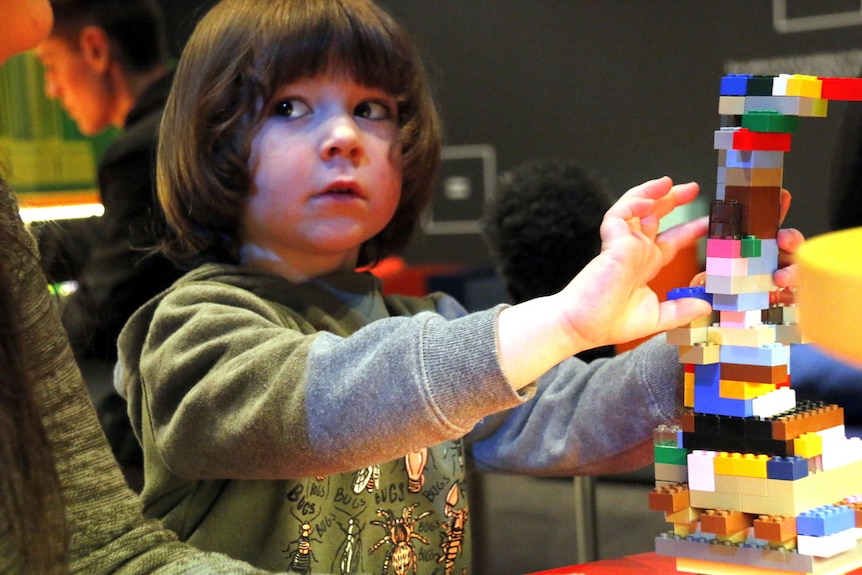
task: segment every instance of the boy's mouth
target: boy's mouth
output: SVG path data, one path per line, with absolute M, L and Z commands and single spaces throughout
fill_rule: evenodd
M 328 187 L 323 191 L 322 195 L 348 196 L 363 197 L 357 185 L 353 183 L 337 182 L 339 183 L 334 183 Z

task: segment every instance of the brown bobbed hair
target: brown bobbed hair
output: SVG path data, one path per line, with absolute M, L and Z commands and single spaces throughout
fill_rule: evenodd
M 402 190 L 400 203 L 389 225 L 361 247 L 358 266 L 368 265 L 402 250 L 408 243 L 432 195 L 439 160 L 442 135 L 439 116 L 419 54 L 405 32 L 389 15 L 368 0 L 222 0 L 197 24 L 181 56 L 162 122 L 157 159 L 157 181 L 159 196 L 173 233 L 161 247 L 169 258 L 187 266 L 210 261 L 238 262 L 237 235 L 239 220 L 253 183 L 249 160 L 252 140 L 261 126 L 280 85 L 324 73 L 345 72 L 356 82 L 387 91 L 397 99 L 402 155 Z

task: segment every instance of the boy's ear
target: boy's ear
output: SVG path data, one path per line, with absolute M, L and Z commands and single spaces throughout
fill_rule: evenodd
M 111 59 L 111 43 L 107 34 L 101 27 L 90 25 L 82 28 L 79 38 L 79 49 L 85 60 L 93 69 L 100 73 L 104 73 L 108 70 Z

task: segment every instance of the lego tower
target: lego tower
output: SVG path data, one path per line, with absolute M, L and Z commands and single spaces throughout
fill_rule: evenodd
M 784 159 L 800 117 L 825 117 L 829 100 L 862 100 L 862 80 L 790 75 L 764 76 L 733 75 L 722 78 L 718 112 L 729 126 L 714 132 L 719 161 L 716 198 L 710 209 L 710 229 L 706 244 L 706 287 L 674 289 L 669 298 L 698 296 L 713 303 L 713 315 L 667 333 L 668 342 L 679 347 L 680 362 L 684 364 L 685 413 L 678 426 L 661 426 L 655 433 L 655 489 L 649 494 L 650 509 L 663 512 L 673 530 L 656 538 L 656 553 L 677 557 L 677 570 L 699 574 L 776 573 L 843 574 L 862 565 L 862 440 L 846 437 L 841 406 L 797 401 L 791 385 L 790 343 L 801 343 L 795 320 L 795 307 L 775 303 L 772 276 L 778 265 L 777 235 Z

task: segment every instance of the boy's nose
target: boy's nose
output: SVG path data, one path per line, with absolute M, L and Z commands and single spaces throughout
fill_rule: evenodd
M 329 160 L 338 156 L 342 156 L 353 161 L 357 160 L 362 154 L 362 150 L 358 130 L 356 124 L 352 118 L 339 118 L 333 120 L 329 128 L 322 147 L 322 155 L 325 160 Z

